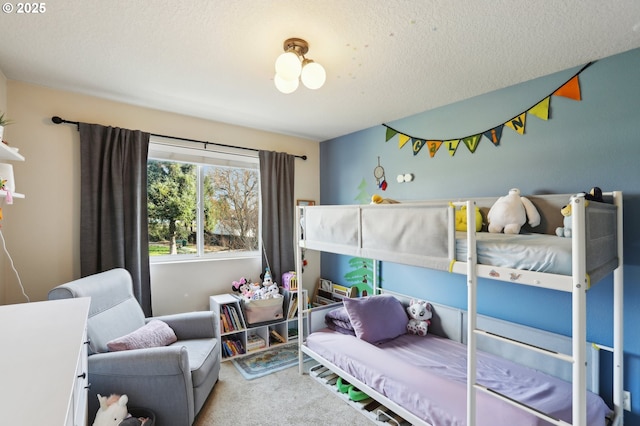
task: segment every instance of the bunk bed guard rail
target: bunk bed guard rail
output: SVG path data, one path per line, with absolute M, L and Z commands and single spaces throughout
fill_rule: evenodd
M 451 263 L 455 258 L 455 228 L 449 225 L 454 222 L 454 210 L 450 203 L 422 203 L 378 205 L 315 206 L 303 211 L 303 238 L 305 248 L 373 259 L 384 257 L 387 261 L 447 271 Z

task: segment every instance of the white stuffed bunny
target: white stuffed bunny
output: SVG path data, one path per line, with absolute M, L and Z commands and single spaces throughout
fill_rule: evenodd
M 97 395 L 100 405 L 100 407 L 96 414 L 93 426 L 118 426 L 128 415 L 127 405 L 128 399 L 127 395 L 112 395 L 108 397 L 104 397 L 99 394 Z
M 530 226 L 534 227 L 539 225 L 541 220 L 539 213 L 536 208 L 530 200 L 520 195 L 520 189 L 514 188 L 510 190 L 508 195 L 500 197 L 493 205 L 489 211 L 487 217 L 489 225 L 487 230 L 492 233 L 518 234 L 522 226 L 527 222 L 527 217 Z

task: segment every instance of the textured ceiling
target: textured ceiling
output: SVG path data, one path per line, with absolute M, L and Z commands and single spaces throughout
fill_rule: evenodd
M 0 68 L 7 78 L 203 118 L 322 141 L 569 68 L 640 46 L 640 0 L 497 0 L 475 1 L 449 0 L 223 0 L 200 1 L 60 0 L 45 3 L 46 12 L 36 15 L 1 13 L 0 21 Z M 273 85 L 274 59 L 281 53 L 284 39 L 297 36 L 310 42 L 309 57 L 324 65 L 328 78 L 323 88 L 313 91 L 301 86 L 294 94 L 283 95 Z M 74 121 L 79 117 L 62 117 Z

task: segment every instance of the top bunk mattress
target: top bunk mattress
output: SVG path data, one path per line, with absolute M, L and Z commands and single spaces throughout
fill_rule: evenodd
M 451 340 L 432 335 L 424 337 L 407 334 L 376 346 L 352 336 L 325 329 L 309 334 L 305 345 L 314 352 L 431 425 L 466 425 L 466 346 Z M 572 420 L 572 386 L 568 382 L 484 352 L 477 352 L 477 382 L 567 422 Z M 481 392 L 477 392 L 477 425 L 482 426 L 539 426 L 549 424 L 536 416 Z M 587 412 L 588 426 L 604 426 L 609 409 L 599 396 L 587 392 Z
M 572 275 L 572 242 L 570 238 L 563 238 L 546 234 L 510 234 L 479 232 L 476 236 L 476 242 L 477 260 L 479 264 L 563 275 Z M 467 241 L 465 232 L 456 232 L 456 261 L 467 261 Z

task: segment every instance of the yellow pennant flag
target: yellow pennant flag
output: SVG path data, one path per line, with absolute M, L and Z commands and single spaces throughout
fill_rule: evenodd
M 566 97 L 577 101 L 581 101 L 581 94 L 578 75 L 574 77 L 553 93 L 553 95 L 558 96 Z
M 550 97 L 547 97 L 529 110 L 528 113 L 529 113 L 543 120 L 548 120 L 549 116 Z
M 474 153 L 479 143 L 480 139 L 482 135 L 481 134 L 477 134 L 477 135 L 470 136 L 462 139 L 463 142 L 467 147 L 471 153 Z
M 433 158 L 443 142 L 439 141 L 430 140 L 426 142 L 428 149 L 430 157 Z
M 402 134 L 399 134 L 398 141 L 398 147 L 401 148 L 410 140 L 410 137 L 406 135 Z
M 526 117 L 526 112 L 525 112 L 514 118 L 505 123 L 505 125 L 511 128 L 521 135 L 524 134 L 525 129 Z
M 450 155 L 450 156 L 454 156 L 455 153 L 459 144 L 460 140 L 459 139 L 457 140 L 453 140 L 445 141 L 446 145 L 447 143 L 447 148 Z

